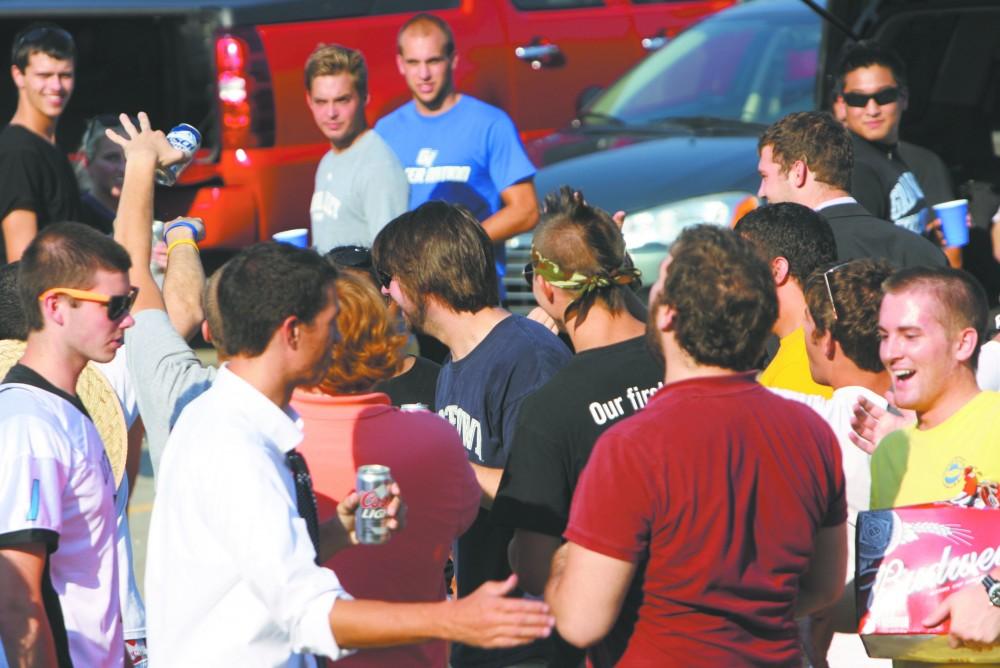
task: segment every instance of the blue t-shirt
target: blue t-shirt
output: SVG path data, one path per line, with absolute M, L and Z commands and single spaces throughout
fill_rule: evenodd
M 513 314 L 500 322 L 469 354 L 455 363 L 447 359 L 438 376 L 435 401 L 438 412 L 458 430 L 471 462 L 494 468 L 503 468 L 512 444 L 518 411 L 523 400 L 543 385 L 571 359 L 571 353 L 561 340 L 537 322 Z M 458 539 L 456 554 L 456 576 L 459 596 L 465 596 L 487 580 L 503 580 L 511 574 L 507 556 L 507 547 L 514 530 L 496 525 L 491 521 L 489 512 L 481 508 L 474 525 Z M 524 658 L 543 655 L 546 650 L 543 642 L 512 650 L 480 650 L 459 644 L 452 646 L 451 664 L 457 668 L 505 666 Z
M 536 170 L 527 156 L 513 122 L 505 112 L 468 95 L 462 95 L 454 106 L 442 115 L 430 116 L 420 114 L 412 101 L 381 118 L 375 125 L 375 130 L 395 152 L 406 173 L 410 188 L 409 206 L 411 210 L 428 201 L 441 200 L 466 206 L 481 222 L 503 207 L 500 194 L 504 189 L 534 176 Z M 504 245 L 498 242 L 494 248 L 496 264 L 501 276 L 504 270 Z

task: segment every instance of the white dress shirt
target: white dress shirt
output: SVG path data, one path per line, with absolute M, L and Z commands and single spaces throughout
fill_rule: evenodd
M 335 660 L 348 654 L 337 645 L 327 618 L 336 599 L 349 598 L 333 571 L 314 565 L 315 553 L 305 522 L 297 511 L 293 478 L 284 456 L 302 440 L 301 422 L 290 408 L 286 413 L 242 379 L 223 366 L 211 388 L 184 408 L 166 444 L 149 531 L 146 582 L 148 647 L 151 666 L 310 666 L 313 659 L 296 653 L 325 655 Z

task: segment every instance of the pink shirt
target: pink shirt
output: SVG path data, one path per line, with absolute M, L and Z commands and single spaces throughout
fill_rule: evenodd
M 304 439 L 298 449 L 307 460 L 316 492 L 321 522 L 334 516 L 337 502 L 355 487 L 356 468 L 368 464 L 388 465 L 407 505 L 407 526 L 384 545 L 355 547 L 342 551 L 324 565 L 334 570 L 346 590 L 356 598 L 411 602 L 444 600 L 445 594 L 444 568 L 453 541 L 469 527 L 477 515 L 481 492 L 458 434 L 448 422 L 431 412 L 403 412 L 390 405 L 389 397 L 381 393 L 338 397 L 295 391 L 291 404 L 304 420 Z M 364 651 L 337 662 L 337 666 L 446 666 L 446 644 L 442 640 L 403 647 Z

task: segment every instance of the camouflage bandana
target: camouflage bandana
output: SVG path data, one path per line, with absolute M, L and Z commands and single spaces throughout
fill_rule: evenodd
M 532 245 L 531 254 L 532 264 L 535 272 L 556 288 L 581 292 L 567 307 L 565 317 L 569 317 L 571 312 L 584 306 L 590 296 L 594 295 L 599 290 L 610 288 L 614 286 L 626 286 L 641 277 L 641 271 L 627 263 L 609 273 L 604 271 L 588 276 L 578 272 L 570 273 L 561 269 L 557 263 L 544 257 Z

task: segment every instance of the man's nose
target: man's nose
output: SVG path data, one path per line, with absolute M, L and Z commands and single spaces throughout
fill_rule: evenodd
M 876 102 L 874 98 L 869 98 L 867 105 L 866 103 L 865 111 L 870 115 L 876 115 L 880 114 L 881 110 L 880 105 Z

